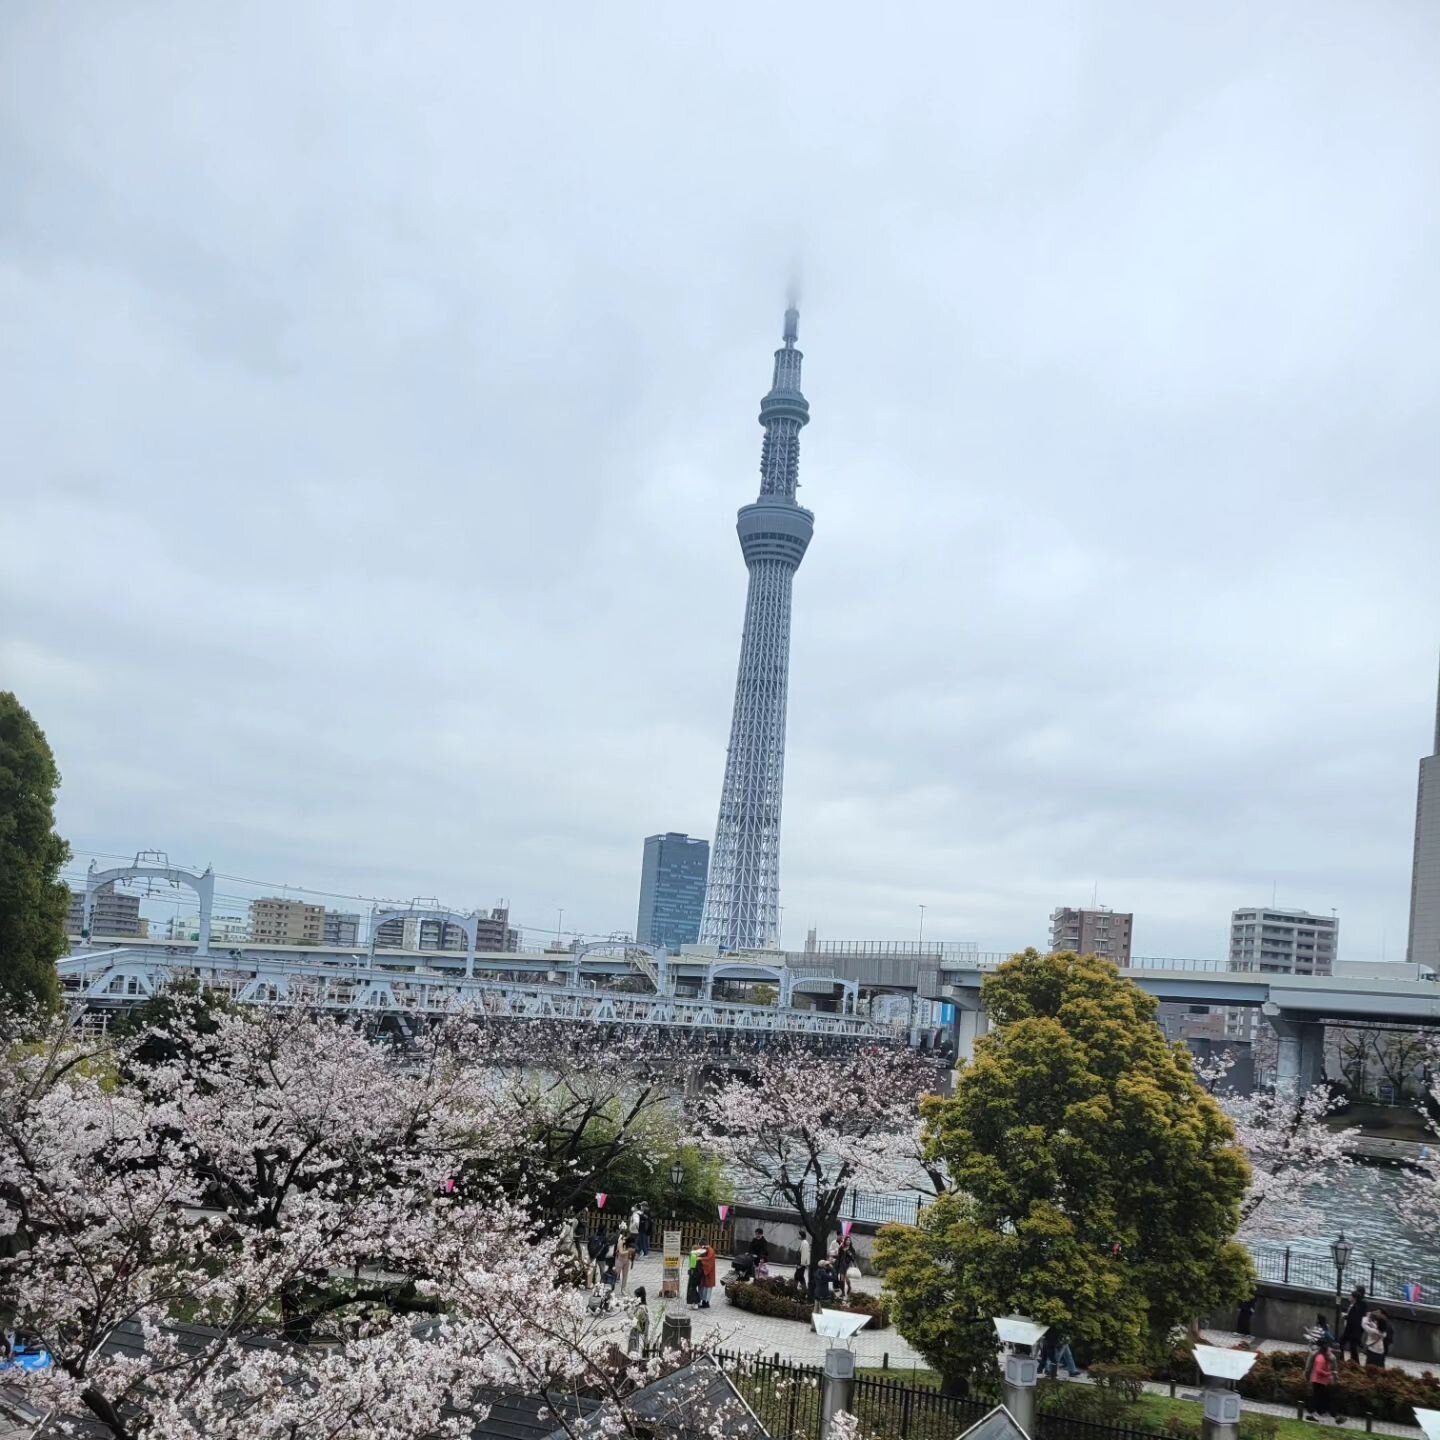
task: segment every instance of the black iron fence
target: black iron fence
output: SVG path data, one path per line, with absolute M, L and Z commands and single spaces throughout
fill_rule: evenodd
M 954 1440 L 995 1408 L 996 1397 L 946 1395 L 937 1389 L 861 1374 L 855 1379 L 852 1408 L 863 1435 L 880 1440 Z M 720 1351 L 714 1356 L 774 1440 L 820 1440 L 822 1405 L 822 1370 L 817 1366 L 788 1363 L 777 1355 L 771 1358 Z M 1035 1440 L 1152 1440 L 1161 1432 L 1043 1413 L 1037 1416 Z
M 1440 1276 L 1405 1268 L 1352 1254 L 1344 1272 L 1340 1287 L 1345 1293 L 1358 1284 L 1364 1284 L 1368 1297 L 1401 1303 L 1440 1304 Z M 1324 1252 L 1298 1248 L 1277 1243 L 1254 1243 L 1249 1248 L 1260 1280 L 1317 1290 L 1333 1294 L 1337 1288 L 1335 1266 L 1330 1256 Z
M 1370 1298 L 1440 1306 L 1440 1273 L 1426 1272 L 1352 1253 L 1344 1273 L 1342 1291 L 1363 1283 Z M 1259 1279 L 1334 1293 L 1336 1280 L 1333 1262 L 1327 1252 L 1273 1242 L 1255 1242 L 1248 1245 Z M 932 1196 L 913 1191 L 886 1193 L 851 1190 L 846 1193 L 839 1218 L 874 1224 L 898 1223 L 915 1225 Z M 752 1194 L 753 1201 L 782 1209 L 790 1208 L 787 1198 L 773 1192 Z M 813 1190 L 806 1194 L 813 1201 Z
M 994 1402 L 947 1395 L 937 1389 L 909 1386 L 901 1382 L 861 1376 L 855 1380 L 853 1410 L 860 1423 L 861 1434 L 885 1440 L 954 1440 L 994 1408 Z
M 876 1225 L 894 1223 L 917 1225 L 921 1210 L 931 1197 L 915 1192 L 882 1193 L 851 1189 L 847 1191 L 837 1218 Z M 793 1207 L 787 1196 L 775 1189 L 750 1191 L 749 1199 L 754 1203 L 777 1209 L 789 1209 Z M 806 1187 L 805 1196 L 807 1205 L 813 1204 L 815 1193 L 813 1187 Z
M 821 1415 L 821 1370 L 817 1367 L 784 1362 L 777 1356 L 770 1359 L 720 1351 L 714 1356 L 773 1440 L 819 1440 Z M 952 1434 L 944 1440 L 956 1440 Z

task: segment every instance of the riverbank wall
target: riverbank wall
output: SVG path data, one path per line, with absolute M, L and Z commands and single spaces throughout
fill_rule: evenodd
M 1336 1323 L 1335 1294 L 1330 1291 L 1263 1281 L 1257 1285 L 1253 1328 L 1255 1337 L 1305 1347 L 1304 1330 L 1315 1325 L 1318 1315 L 1323 1315 L 1333 1328 Z M 1395 1339 L 1390 1353 L 1397 1358 L 1440 1366 L 1440 1308 L 1387 1300 L 1377 1302 L 1395 1328 Z M 1234 1332 L 1238 1315 L 1229 1309 L 1206 1318 L 1205 1328 Z
M 1254 1337 L 1306 1348 L 1305 1332 L 1322 1313 L 1335 1325 L 1335 1299 L 1333 1291 L 1261 1280 L 1257 1285 L 1253 1327 Z M 799 1264 L 800 1229 L 793 1209 L 741 1203 L 732 1208 L 734 1250 L 744 1252 L 757 1228 L 763 1227 L 770 1248 L 772 1269 Z M 1396 1330 L 1392 1353 L 1395 1357 L 1440 1366 L 1440 1308 L 1385 1299 L 1378 1302 Z M 862 1273 L 874 1273 L 874 1245 L 879 1223 L 857 1220 L 852 1223 L 851 1236 Z M 1237 1316 L 1232 1309 L 1204 1318 L 1204 1329 L 1235 1332 Z

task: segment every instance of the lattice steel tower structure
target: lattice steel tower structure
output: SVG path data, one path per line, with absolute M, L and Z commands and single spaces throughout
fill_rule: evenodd
M 737 532 L 750 575 L 729 745 L 706 894 L 700 942 L 735 949 L 770 949 L 777 943 L 779 926 L 779 861 L 792 592 L 792 582 L 813 534 L 813 514 L 797 503 L 800 430 L 809 420 L 809 406 L 800 390 L 802 354 L 797 348 L 798 310 L 786 310 L 782 346 L 775 354 L 772 388 L 762 401 L 759 420 L 764 429 L 759 497 L 738 511 Z

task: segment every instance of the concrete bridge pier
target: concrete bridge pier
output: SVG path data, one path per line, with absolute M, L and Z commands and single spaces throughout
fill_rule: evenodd
M 953 1049 L 956 1065 L 973 1060 L 976 1040 L 989 1031 L 989 1012 L 980 1004 L 978 994 L 973 1002 L 965 998 L 956 998 L 955 1004 L 954 1041 Z
M 1261 1010 L 1277 1037 L 1276 1087 L 1295 1086 L 1304 1090 L 1324 1080 L 1324 1025 L 1321 1021 L 1303 1020 L 1292 1014 L 1288 1015 L 1272 1002 L 1264 1005 Z

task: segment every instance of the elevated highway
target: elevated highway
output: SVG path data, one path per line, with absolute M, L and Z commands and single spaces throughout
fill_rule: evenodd
M 1323 1077 L 1324 1026 L 1362 1023 L 1440 1029 L 1440 986 L 1432 982 L 1340 976 L 1312 976 L 1232 970 L 1201 962 L 1168 962 L 1174 969 L 1143 965 L 1126 968 L 1123 973 L 1160 1001 L 1259 1009 L 1276 1033 L 1278 1044 L 1277 1080 L 1314 1083 Z M 938 996 L 956 1005 L 956 1057 L 971 1058 L 976 1038 L 989 1027 L 982 995 L 983 979 L 1002 961 L 998 958 L 955 963 L 937 971 Z

